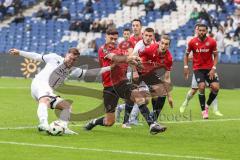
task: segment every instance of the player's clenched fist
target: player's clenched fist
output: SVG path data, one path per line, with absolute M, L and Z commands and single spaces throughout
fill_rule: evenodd
M 19 54 L 19 50 L 14 48 L 12 49 L 10 49 L 9 52 L 10 55 L 18 56 Z
M 141 62 L 141 61 L 140 57 L 136 56 L 129 56 L 128 55 L 127 60 L 128 63 L 136 66 L 140 64 Z

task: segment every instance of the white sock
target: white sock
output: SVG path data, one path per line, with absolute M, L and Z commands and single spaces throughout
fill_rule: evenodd
M 214 112 L 218 111 L 218 102 L 216 97 L 212 103 L 213 109 Z
M 139 112 L 139 108 L 137 104 L 136 103 L 133 107 L 133 108 L 130 115 L 129 121 L 136 121 L 137 119 L 138 114 Z
M 188 103 L 192 98 L 194 96 L 192 95 L 191 90 L 189 90 L 186 96 L 186 99 Z
M 120 112 L 125 109 L 125 104 L 121 104 L 117 106 L 117 108 Z
M 48 124 L 48 108 L 47 104 L 43 103 L 39 103 L 37 111 L 38 119 L 39 117 L 39 122 L 42 123 Z
M 67 108 L 69 109 L 63 109 L 60 114 L 60 115 L 59 119 L 60 118 L 59 120 L 63 123 L 64 127 L 67 127 L 68 123 L 70 119 L 71 108 Z

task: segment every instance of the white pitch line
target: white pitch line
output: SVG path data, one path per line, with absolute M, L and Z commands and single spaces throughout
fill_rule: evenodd
M 194 156 L 186 155 L 175 155 L 171 154 L 155 153 L 146 152 L 134 151 L 115 150 L 104 149 L 92 148 L 83 148 L 67 146 L 63 146 L 46 144 L 36 144 L 21 142 L 20 142 L 1 141 L 0 140 L 0 144 L 6 144 L 15 145 L 26 146 L 37 147 L 48 148 L 52 148 L 56 149 L 56 148 L 60 149 L 77 150 L 88 151 L 101 152 L 114 153 L 123 154 L 136 155 L 161 157 L 179 158 L 190 159 L 208 160 L 219 160 L 219 159 L 207 157 Z
M 240 121 L 240 118 L 231 118 L 233 119 L 229 118 L 231 119 L 215 119 L 201 120 L 186 121 L 160 121 L 160 123 L 168 123 L 172 124 L 183 123 L 201 123 L 204 122 L 202 123 L 213 122 L 219 122 L 234 121 Z
M 1 127 L 0 130 L 19 130 L 32 129 L 37 129 L 37 126 L 21 126 L 19 127 Z M 84 125 L 80 124 L 78 125 L 69 125 L 72 127 L 80 127 Z
M 0 128 L 0 130 L 20 130 L 29 129 L 38 128 L 35 126 L 23 126 L 19 127 L 7 127 L 3 128 L 5 127 Z
M 240 118 L 233 118 L 231 119 L 220 119 L 206 120 L 202 120 L 186 121 L 160 121 L 160 123 L 161 123 L 165 124 L 163 123 L 176 124 L 182 124 L 187 123 L 185 124 L 192 123 L 200 123 L 215 122 L 220 122 L 235 121 L 240 121 Z M 21 126 L 19 127 L 0 127 L 0 130 L 17 130 L 32 129 L 37 128 L 37 126 Z M 85 124 L 79 124 L 77 125 L 69 125 L 72 127 L 81 127 Z M 120 125 L 120 123 L 116 123 L 116 125 Z
M 4 86 L 0 86 L 0 89 L 30 89 L 30 87 L 19 87 L 21 86 L 14 87 L 10 86 L 8 87 Z

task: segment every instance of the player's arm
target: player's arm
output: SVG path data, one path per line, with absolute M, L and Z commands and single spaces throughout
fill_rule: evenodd
M 217 66 L 218 60 L 218 54 L 216 49 L 214 52 L 213 50 L 213 57 L 214 59 L 213 66 L 209 73 L 209 79 L 212 80 L 215 76 L 216 64 Z
M 215 51 L 213 52 L 214 60 L 214 65 L 213 65 L 215 68 L 218 62 L 218 55 L 217 51 Z
M 138 65 L 132 66 L 131 67 L 131 78 L 129 78 L 135 81 L 137 81 L 139 77 L 138 70 L 137 72 L 137 67 L 140 68 L 142 67 L 141 61 L 140 57 L 139 60 L 137 64 Z M 138 51 L 141 46 L 139 42 L 135 45 L 135 47 L 132 45 L 133 46 L 128 49 L 129 56 L 135 56 L 139 57 L 138 52 Z
M 187 57 L 189 57 L 189 53 L 187 51 L 186 54 L 184 56 L 184 76 L 185 80 L 187 80 L 189 76 L 189 71 L 188 62 L 189 58 Z
M 128 53 L 128 55 L 132 56 L 133 54 L 134 56 L 133 52 L 134 48 L 134 44 L 130 41 L 128 41 L 129 43 L 129 48 L 127 49 Z
M 128 48 L 128 55 L 133 55 L 133 48 Z
M 166 71 L 164 75 L 164 78 L 165 82 L 170 83 L 171 83 L 170 75 L 170 71 Z
M 86 77 L 91 77 L 96 76 L 96 77 L 102 74 L 103 73 L 104 73 L 111 70 L 111 67 L 109 66 L 105 67 L 92 69 L 87 70 L 87 69 L 76 68 L 72 70 L 72 72 L 70 74 L 71 77 L 80 78 L 84 79 Z
M 16 56 L 22 56 L 26 58 L 32 59 L 37 61 L 41 61 L 42 62 L 43 61 L 42 57 L 43 56 L 39 54 L 34 52 L 30 52 L 22 51 L 14 48 L 9 50 L 9 54 Z
M 187 80 L 189 76 L 189 71 L 190 73 L 188 65 L 189 59 L 189 55 L 191 51 L 191 40 L 188 44 L 186 52 L 184 56 L 184 76 L 185 80 Z
M 164 77 L 165 82 L 169 83 L 170 85 L 171 81 L 170 75 L 171 71 L 166 71 Z M 173 99 L 171 93 L 169 92 L 171 91 L 167 92 L 167 96 L 169 105 L 173 108 Z
M 188 57 L 188 62 L 193 60 L 193 56 L 192 52 L 191 52 Z
M 109 59 L 115 63 L 128 63 L 134 65 L 138 65 L 138 64 L 140 60 L 141 59 L 137 56 L 120 55 L 117 55 L 113 53 L 109 53 L 103 58 L 107 58 Z

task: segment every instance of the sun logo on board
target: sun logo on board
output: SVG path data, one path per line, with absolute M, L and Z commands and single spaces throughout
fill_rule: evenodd
M 23 76 L 26 76 L 24 77 L 29 78 L 31 75 L 32 74 L 36 72 L 37 71 L 37 67 L 39 66 L 41 62 L 35 61 L 37 60 L 32 60 L 25 58 L 24 57 L 24 61 L 25 62 L 21 63 L 22 68 L 21 69 Z

